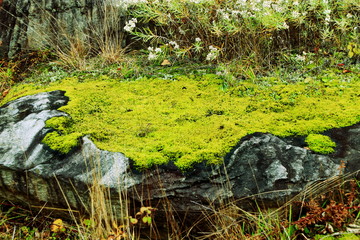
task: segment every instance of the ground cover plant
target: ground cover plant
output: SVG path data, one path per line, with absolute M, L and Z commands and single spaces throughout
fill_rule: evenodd
M 133 160 L 138 168 L 144 168 L 157 164 L 165 164 L 172 160 L 180 169 L 190 168 L 194 163 L 205 161 L 209 163 L 221 163 L 222 158 L 234 147 L 241 137 L 254 132 L 267 132 L 280 136 L 301 135 L 305 136 L 315 133 L 319 133 L 331 128 L 351 125 L 360 121 L 358 98 L 360 83 L 358 76 L 349 74 L 344 82 L 342 71 L 328 72 L 326 76 L 319 76 L 306 82 L 299 80 L 294 83 L 281 83 L 281 79 L 264 77 L 253 82 L 244 80 L 236 86 L 223 89 L 223 80 L 215 74 L 193 75 L 180 75 L 165 79 L 157 77 L 126 81 L 104 78 L 91 79 L 67 78 L 47 86 L 21 85 L 8 94 L 8 100 L 13 96 L 57 89 L 65 90 L 70 99 L 69 104 L 59 109 L 68 113 L 70 117 L 53 118 L 47 121 L 47 126 L 56 129 L 42 140 L 52 148 L 65 154 L 78 144 L 78 138 L 88 134 L 101 149 L 122 152 Z M 321 153 L 331 153 L 334 146 L 330 141 L 322 148 L 316 145 L 316 141 L 327 142 L 310 135 L 308 142 L 311 149 Z

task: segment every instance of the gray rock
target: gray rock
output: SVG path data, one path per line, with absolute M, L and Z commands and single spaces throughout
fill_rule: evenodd
M 114 42 L 119 41 L 118 37 L 125 34 L 123 29 L 125 18 L 124 19 L 125 10 L 115 5 L 111 1 L 93 0 L 3 0 L 0 9 L 0 57 L 11 57 L 22 50 L 35 50 L 52 48 L 59 49 L 66 53 L 66 49 L 70 48 L 70 41 L 74 44 L 83 43 L 83 46 L 91 46 L 95 49 L 99 47 L 99 41 L 104 37 L 109 38 L 114 37 Z
M 80 141 L 80 145 L 68 154 L 64 155 L 50 149 L 41 142 L 46 133 L 53 130 L 45 127 L 45 120 L 58 116 L 66 116 L 66 113 L 56 110 L 61 106 L 65 105 L 69 99 L 60 90 L 20 98 L 0 107 L 0 195 L 9 200 L 39 206 L 46 202 L 48 206 L 62 207 L 83 210 L 89 208 L 90 200 L 88 189 L 95 181 L 101 185 L 111 189 L 113 205 L 118 204 L 119 192 L 126 191 L 129 199 L 136 203 L 148 205 L 150 201 L 153 205 L 165 199 L 171 200 L 177 212 L 188 211 L 197 212 L 203 210 L 201 205 L 233 199 L 239 199 L 250 196 L 269 204 L 280 203 L 304 189 L 307 184 L 329 178 L 338 174 L 341 160 L 346 162 L 349 173 L 360 169 L 358 162 L 360 154 L 359 142 L 360 124 L 345 128 L 337 129 L 326 132 L 337 144 L 336 153 L 331 155 L 316 154 L 304 148 L 304 141 L 303 137 L 281 138 L 269 134 L 257 133 L 244 137 L 228 156 L 226 156 L 223 165 L 209 166 L 204 163 L 195 165 L 189 172 L 181 172 L 171 163 L 139 172 L 132 167 L 132 161 L 121 153 L 99 150 L 86 135 Z

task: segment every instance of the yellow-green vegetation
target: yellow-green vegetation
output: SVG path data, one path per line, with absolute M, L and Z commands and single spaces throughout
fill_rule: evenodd
M 344 234 L 339 234 L 340 236 L 335 235 L 335 236 L 330 235 L 328 236 L 320 235 L 316 235 L 314 239 L 317 240 L 337 240 L 359 240 L 360 238 L 354 234 L 350 233 L 342 233 Z
M 336 147 L 336 143 L 332 141 L 330 137 L 324 135 L 318 134 L 309 134 L 305 140 L 307 144 L 308 143 L 310 149 L 317 153 L 327 154 L 335 152 L 334 147 Z
M 206 74 L 200 76 L 178 76 L 171 79 L 155 78 L 143 78 L 131 81 L 124 81 L 102 77 L 95 79 L 68 78 L 47 86 L 21 85 L 11 91 L 5 101 L 27 94 L 60 89 L 65 90 L 71 101 L 59 110 L 67 112 L 71 117 L 54 118 L 47 121 L 47 126 L 57 130 L 45 137 L 44 142 L 54 149 L 66 154 L 77 143 L 80 136 L 89 135 L 98 147 L 105 150 L 121 152 L 132 159 L 139 168 L 145 168 L 157 164 L 164 164 L 172 160 L 181 169 L 186 169 L 199 162 L 220 163 L 225 155 L 233 148 L 243 136 L 256 132 L 267 132 L 280 136 L 307 135 L 324 131 L 331 128 L 348 126 L 360 122 L 360 111 L 359 96 L 360 82 L 357 77 L 345 82 L 335 74 L 322 78 L 311 79 L 290 83 L 282 82 L 276 78 L 264 78 L 254 81 L 242 81 L 233 87 L 223 88 L 221 79 L 216 75 Z M 333 145 L 331 141 L 320 135 L 310 135 L 307 140 L 313 150 L 323 153 L 331 153 Z

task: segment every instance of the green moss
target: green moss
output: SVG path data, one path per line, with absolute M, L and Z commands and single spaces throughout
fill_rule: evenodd
M 308 145 L 311 150 L 322 154 L 326 154 L 333 153 L 334 151 L 334 147 L 336 147 L 336 143 L 332 141 L 330 137 L 324 135 L 318 134 L 311 134 L 306 137 L 305 141 Z
M 346 233 L 346 232 L 339 236 L 335 236 L 329 235 L 328 236 L 324 235 L 315 235 L 314 239 L 317 240 L 321 240 L 319 239 L 326 240 L 359 240 L 360 238 L 354 234 L 352 233 Z
M 54 150 L 58 151 L 64 154 L 68 153 L 71 149 L 77 146 L 79 142 L 78 140 L 81 135 L 82 134 L 76 133 L 72 133 L 68 135 L 61 135 L 57 132 L 51 132 L 46 135 L 42 142 L 47 145 Z
M 60 132 L 66 133 L 64 132 L 68 131 L 72 124 L 71 118 L 63 116 L 61 117 L 55 117 L 50 119 L 46 121 L 46 127 L 56 129 Z
M 171 79 L 155 78 L 144 78 L 133 81 L 121 81 L 107 78 L 89 79 L 68 78 L 45 87 L 23 85 L 13 89 L 7 96 L 6 101 L 28 94 L 62 89 L 70 99 L 68 105 L 59 109 L 68 113 L 72 118 L 55 118 L 48 121 L 46 126 L 54 128 L 56 132 L 50 133 L 43 141 L 54 149 L 66 153 L 76 144 L 79 136 L 89 135 L 99 148 L 110 151 L 122 152 L 133 160 L 139 168 L 144 168 L 157 164 L 162 164 L 172 161 L 181 169 L 186 169 L 199 162 L 220 163 L 222 159 L 237 143 L 245 135 L 256 132 L 268 132 L 279 136 L 306 135 L 317 133 L 333 128 L 352 125 L 360 121 L 359 91 L 360 87 L 359 77 L 350 81 L 341 81 L 343 75 L 335 76 L 326 82 L 314 80 L 310 82 L 278 83 L 268 83 L 244 81 L 233 87 L 228 87 L 226 91 L 222 90 L 222 81 L 216 75 L 207 74 L 200 76 L 178 76 Z M 332 144 L 323 139 L 310 148 L 326 154 L 334 150 Z

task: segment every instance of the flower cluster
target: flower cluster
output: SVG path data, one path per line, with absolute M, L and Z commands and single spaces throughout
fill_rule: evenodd
M 169 43 L 172 47 L 173 45 L 173 48 L 176 49 L 174 50 L 179 49 L 179 45 L 174 41 L 170 41 Z
M 148 56 L 148 60 L 154 60 L 158 59 L 158 58 L 162 52 L 162 50 L 163 49 L 159 48 L 148 47 L 149 54 Z
M 125 25 L 124 30 L 128 32 L 132 32 L 133 30 L 136 26 L 137 20 L 136 18 L 133 18 L 125 23 L 127 24 Z
M 329 9 L 324 10 L 323 12 L 325 16 L 325 24 L 328 25 L 331 19 L 330 14 L 331 14 L 331 10 Z
M 211 45 L 209 47 L 210 52 L 208 54 L 207 53 L 206 60 L 211 61 L 217 58 L 219 54 L 219 50 L 215 47 Z

